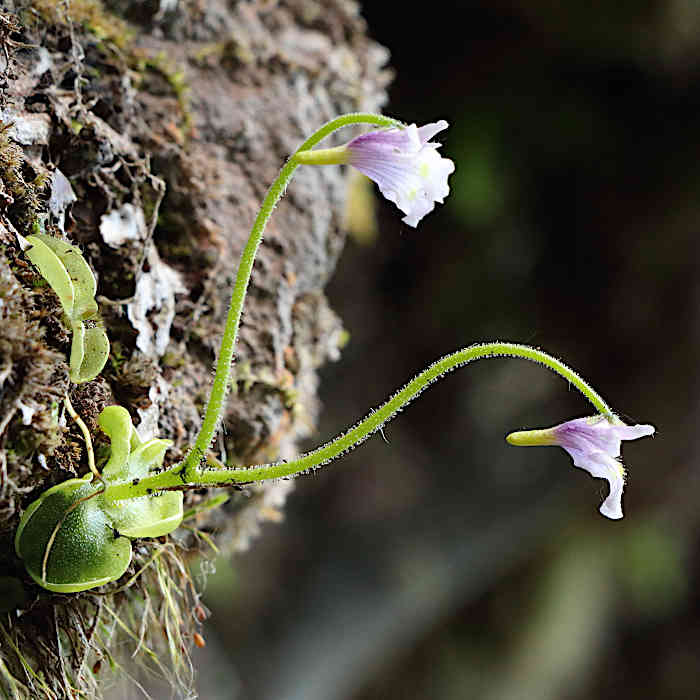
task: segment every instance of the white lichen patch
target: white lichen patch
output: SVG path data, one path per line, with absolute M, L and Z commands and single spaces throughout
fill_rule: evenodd
M 175 12 L 179 3 L 179 0 L 160 0 L 158 10 L 154 18 L 156 20 L 160 20 L 168 14 Z
M 56 220 L 61 231 L 65 234 L 65 216 L 67 208 L 78 199 L 77 198 L 69 181 L 58 168 L 53 173 L 51 185 L 51 192 L 49 200 L 49 210 Z
M 22 423 L 26 426 L 31 424 L 34 415 L 38 409 L 38 407 L 34 405 L 30 406 L 21 402 L 20 400 L 17 400 L 16 403 L 17 408 L 21 411 L 22 417 Z
M 100 224 L 100 233 L 106 244 L 113 248 L 117 248 L 130 241 L 137 241 L 145 239 L 147 230 L 143 210 L 130 203 L 126 203 L 118 209 L 115 209 L 101 217 Z
M 167 400 L 169 393 L 169 384 L 160 376 L 155 378 L 155 383 L 150 387 L 148 396 L 151 403 L 146 409 L 138 408 L 137 412 L 140 418 L 140 421 L 136 429 L 138 434 L 142 441 L 146 441 L 157 437 L 161 432 L 159 428 L 160 408 Z
M 35 113 L 19 112 L 11 107 L 0 111 L 0 120 L 5 124 L 10 124 L 8 135 L 13 141 L 23 146 L 48 145 L 51 128 L 51 119 L 47 113 Z
M 165 353 L 170 337 L 170 331 L 175 314 L 175 295 L 187 291 L 178 272 L 163 262 L 160 258 L 155 247 L 151 245 L 148 257 L 149 271 L 142 274 L 138 280 L 133 301 L 127 305 L 127 315 L 132 325 L 138 332 L 136 347 L 147 356 L 158 359 Z
M 32 72 L 35 76 L 41 77 L 44 73 L 53 68 L 53 61 L 50 52 L 44 47 L 39 47 L 36 54 L 37 60 Z

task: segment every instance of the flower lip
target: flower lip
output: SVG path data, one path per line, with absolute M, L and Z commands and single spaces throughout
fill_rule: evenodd
M 432 137 L 448 127 L 448 122 L 442 120 L 419 127 L 413 124 L 402 129 L 394 128 L 370 131 L 353 139 L 347 144 L 348 162 L 376 183 L 384 196 L 395 204 L 405 215 L 403 221 L 414 228 L 424 216 L 433 210 L 436 202 L 442 203 L 449 192 L 448 177 L 454 170 L 454 163 L 449 159 L 441 157 L 437 151 L 441 144 L 429 141 Z
M 574 419 L 553 428 L 558 444 L 566 449 L 582 449 L 585 445 L 588 450 L 602 451 L 612 457 L 616 458 L 620 456 L 622 440 L 632 440 L 651 435 L 656 431 L 652 425 L 629 425 L 611 422 L 604 416 L 594 416 L 594 417 Z
M 611 490 L 599 509 L 602 514 L 611 519 L 619 519 L 623 517 L 622 506 L 622 496 L 625 480 L 625 470 L 618 458 L 621 452 L 621 441 L 632 440 L 651 435 L 656 431 L 652 425 L 627 425 L 615 418 L 610 419 L 602 415 L 585 418 L 574 419 L 549 429 L 517 432 L 508 436 L 507 440 L 512 444 L 525 446 L 544 445 L 558 445 L 567 451 L 573 460 L 574 465 L 587 471 L 594 477 L 607 479 Z

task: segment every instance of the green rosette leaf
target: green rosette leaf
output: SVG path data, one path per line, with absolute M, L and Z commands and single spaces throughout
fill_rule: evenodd
M 23 514 L 15 538 L 15 548 L 31 577 L 42 587 L 53 592 L 72 593 L 91 589 L 120 578 L 129 566 L 132 551 L 130 540 L 116 532 L 101 495 L 101 485 L 93 483 L 88 478 L 68 480 L 44 492 Z

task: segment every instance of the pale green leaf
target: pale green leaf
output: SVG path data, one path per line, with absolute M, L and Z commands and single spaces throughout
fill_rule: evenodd
M 79 378 L 79 382 L 85 382 L 90 381 L 96 377 L 103 369 L 108 357 L 110 348 L 109 341 L 103 327 L 96 326 L 85 330 L 84 345 L 84 357 L 80 369 Z
M 128 411 L 123 407 L 114 405 L 105 407 L 98 417 L 98 422 L 101 428 L 110 438 L 111 448 L 111 457 L 101 472 L 104 478 L 110 480 L 126 478 L 127 468 L 127 463 L 130 453 L 130 444 L 133 427 Z
M 50 248 L 59 258 L 68 272 L 74 288 L 75 296 L 73 316 L 77 319 L 85 319 L 94 316 L 97 312 L 97 305 L 94 299 L 97 287 L 94 274 L 84 258 L 79 248 L 60 239 L 46 234 L 36 234 L 33 238 L 38 238 Z
M 67 316 L 72 319 L 74 312 L 75 290 L 70 276 L 64 264 L 55 252 L 36 235 L 31 235 L 27 239 L 32 246 L 24 252 L 29 259 L 37 268 L 42 276 L 46 280 L 57 295 Z

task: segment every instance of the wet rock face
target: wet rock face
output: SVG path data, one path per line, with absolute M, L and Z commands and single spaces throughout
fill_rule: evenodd
M 95 417 L 107 403 L 124 404 L 144 433 L 175 440 L 169 459 L 176 459 L 194 437 L 207 393 L 237 259 L 261 199 L 285 158 L 318 125 L 342 112 L 379 109 L 384 98 L 386 52 L 368 39 L 356 3 L 348 0 L 303 0 L 243 2 L 216 0 L 70 0 L 4 0 L 0 2 L 0 403 L 5 418 L 0 426 L 0 560 L 6 572 L 24 578 L 8 546 L 22 507 L 45 488 L 86 470 L 81 434 L 57 409 L 68 386 L 68 338 L 57 299 L 21 254 L 17 234 L 28 235 L 37 223 L 79 245 L 97 277 L 100 311 L 112 344 L 111 358 L 98 380 L 70 389 L 72 402 L 100 443 Z M 316 368 L 336 355 L 341 323 L 328 307 L 322 289 L 332 272 L 343 243 L 340 221 L 346 177 L 340 168 L 300 170 L 270 224 L 257 261 L 243 319 L 231 395 L 219 448 L 237 463 L 294 452 L 296 442 L 316 414 Z M 231 528 L 233 546 L 245 545 L 263 513 L 276 512 L 289 486 L 264 488 L 212 517 Z

